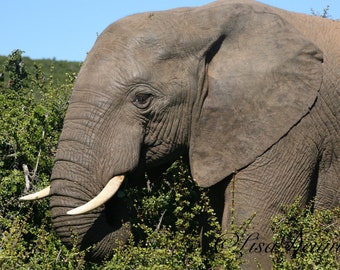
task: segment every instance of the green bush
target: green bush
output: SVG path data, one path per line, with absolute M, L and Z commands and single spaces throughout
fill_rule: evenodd
M 17 199 L 22 193 L 24 189 L 26 192 L 38 189 L 48 183 L 59 134 L 62 126 L 64 114 L 72 87 L 75 75 L 70 75 L 69 79 L 66 83 L 56 86 L 53 84 L 53 76 L 46 76 L 38 65 L 35 66 L 35 74 L 30 74 L 25 71 L 25 65 L 21 56 L 21 51 L 15 50 L 8 58 L 4 65 L 4 70 L 8 72 L 9 82 L 7 86 L 3 85 L 0 89 L 0 103 L 2 107 L 0 114 L 0 174 L 1 180 L 0 199 L 1 219 L 5 219 L 14 215 L 28 211 L 24 206 L 20 205 Z M 44 215 L 47 205 L 41 212 L 38 208 L 33 211 L 34 216 Z
M 43 200 L 32 203 L 23 203 L 18 201 L 18 197 L 24 192 L 29 192 L 39 189 L 48 184 L 58 139 L 62 125 L 64 115 L 73 84 L 75 74 L 69 74 L 66 83 L 55 85 L 53 76 L 44 73 L 39 65 L 35 64 L 33 69 L 34 73 L 28 73 L 20 50 L 16 50 L 3 61 L 2 74 L 3 82 L 0 86 L 0 103 L 2 107 L 0 115 L 0 231 L 2 235 L 0 245 L 0 269 L 13 269 L 17 268 L 26 269 L 55 269 L 53 265 L 61 266 L 63 262 L 63 253 L 55 236 L 51 236 L 50 220 L 47 200 Z M 43 258 L 50 255 L 51 264 Z M 60 253 L 59 257 L 51 255 Z
M 48 184 L 58 139 L 62 126 L 64 116 L 75 77 L 76 72 L 66 74 L 61 81 L 55 78 L 55 66 L 61 65 L 57 62 L 51 62 L 52 66 L 47 67 L 38 62 L 26 66 L 26 59 L 22 58 L 21 51 L 17 50 L 4 60 L 0 78 L 0 100 L 2 107 L 0 118 L 0 261 L 0 269 L 216 269 L 239 269 L 242 262 L 242 250 L 234 242 L 233 235 L 246 236 L 251 220 L 247 220 L 240 226 L 233 225 L 231 232 L 223 234 L 216 216 L 210 205 L 207 190 L 197 187 L 191 177 L 188 169 L 181 160 L 175 163 L 155 182 L 149 181 L 149 185 L 141 190 L 134 188 L 118 192 L 137 214 L 133 224 L 131 237 L 127 244 L 116 249 L 113 258 L 98 264 L 84 261 L 85 252 L 79 252 L 76 248 L 68 249 L 62 244 L 51 228 L 51 218 L 49 214 L 48 199 L 28 203 L 18 201 L 18 197 L 24 193 L 34 191 Z M 300 265 L 308 269 L 324 269 L 339 268 L 338 256 L 339 249 L 335 249 L 339 235 L 339 227 L 337 221 L 339 217 L 339 209 L 312 212 L 310 208 L 300 209 L 297 202 L 273 220 L 274 240 L 276 247 L 273 251 L 272 260 L 276 269 L 295 269 Z M 319 248 L 296 248 L 299 242 L 313 244 Z M 323 248 L 322 243 L 335 243 L 333 248 Z M 201 239 L 209 239 L 209 245 L 202 246 Z M 289 246 L 290 239 L 299 239 Z
M 41 224 L 39 227 L 30 220 L 30 215 L 17 216 L 12 219 L 12 224 L 9 225 L 3 233 L 1 238 L 0 245 L 1 249 L 0 256 L 0 268 L 3 269 L 85 269 L 84 252 L 78 252 L 75 248 L 68 250 L 60 241 L 55 234 L 51 232 L 49 225 Z
M 276 248 L 272 252 L 272 260 L 276 269 L 340 269 L 340 263 L 339 257 L 340 253 L 340 208 L 319 210 L 313 210 L 313 203 L 302 209 L 301 210 L 299 198 L 295 203 L 290 206 L 285 206 L 282 213 L 274 218 L 272 227 L 274 234 L 273 239 Z

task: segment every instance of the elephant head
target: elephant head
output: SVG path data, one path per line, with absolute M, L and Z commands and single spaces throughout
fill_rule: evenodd
M 112 247 L 119 241 L 126 241 L 129 231 L 129 214 L 123 204 L 115 193 L 123 181 L 138 185 L 140 172 L 158 168 L 175 160 L 181 155 L 187 155 L 194 180 L 202 187 L 209 187 L 249 164 L 283 137 L 307 113 L 315 100 L 322 78 L 320 51 L 288 23 L 259 4 L 240 4 L 220 1 L 200 8 L 184 8 L 163 12 L 145 13 L 126 17 L 109 26 L 99 37 L 80 70 L 67 111 L 51 178 L 50 201 L 54 228 L 65 243 L 72 243 L 71 234 L 76 232 L 81 249 L 96 244 L 92 252 L 93 258 L 100 258 L 111 253 Z

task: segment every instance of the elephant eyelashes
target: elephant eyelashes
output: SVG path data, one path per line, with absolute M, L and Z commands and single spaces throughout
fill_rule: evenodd
M 135 99 L 134 98 L 133 103 L 137 108 L 142 109 L 146 109 L 151 103 L 153 99 L 153 95 L 148 93 L 149 94 L 142 93 L 138 93 L 140 94 L 136 94 Z

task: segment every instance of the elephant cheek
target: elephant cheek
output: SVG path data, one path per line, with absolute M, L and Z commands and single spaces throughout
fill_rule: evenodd
M 110 200 L 105 206 L 87 214 L 74 216 L 66 215 L 66 212 L 69 207 L 62 206 L 61 201 L 70 201 L 70 198 L 64 199 L 53 196 L 51 198 L 51 210 L 53 221 L 53 228 L 66 246 L 71 247 L 75 245 L 82 250 L 90 248 L 87 254 L 87 259 L 94 261 L 98 261 L 112 256 L 114 248 L 127 242 L 131 231 L 130 229 L 129 214 L 121 200 L 115 197 Z

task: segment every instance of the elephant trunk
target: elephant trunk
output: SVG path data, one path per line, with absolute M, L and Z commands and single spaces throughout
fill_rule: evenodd
M 67 214 L 67 211 L 85 202 L 67 194 L 62 194 L 59 192 L 51 196 L 51 210 L 53 221 L 53 227 L 63 242 L 68 246 L 76 245 L 82 250 L 92 247 L 88 255 L 92 260 L 100 260 L 107 256 L 112 255 L 112 249 L 116 246 L 127 241 L 130 230 L 130 225 L 127 218 L 127 210 L 119 199 L 114 197 L 102 207 L 90 213 L 81 214 L 76 217 Z M 65 184 L 65 180 L 61 180 L 55 182 L 52 186 L 52 193 L 54 188 L 59 189 Z M 77 189 L 68 184 L 68 189 Z
M 107 256 L 112 255 L 114 247 L 127 241 L 130 231 L 130 225 L 128 217 L 128 212 L 124 203 L 118 196 L 114 196 L 103 205 L 87 213 L 81 213 L 76 216 L 68 214 L 71 210 L 85 204 L 97 195 L 98 195 L 103 187 L 93 184 L 92 176 L 90 176 L 82 166 L 78 165 L 73 162 L 57 159 L 52 173 L 51 194 L 50 203 L 54 229 L 60 237 L 63 242 L 68 246 L 76 245 L 83 250 L 91 247 L 88 255 L 91 260 L 100 260 Z M 79 180 L 80 176 L 83 179 Z
M 122 127 L 114 121 L 105 121 L 105 107 L 108 103 L 105 95 L 97 95 L 94 99 L 89 93 L 92 88 L 79 84 L 75 87 L 64 122 L 64 126 L 61 134 L 51 178 L 50 203 L 53 227 L 64 243 L 70 247 L 75 244 L 83 250 L 95 244 L 89 254 L 92 259 L 99 260 L 106 256 L 112 255 L 112 250 L 114 246 L 124 242 L 128 239 L 130 230 L 129 213 L 123 199 L 115 195 L 107 201 L 107 197 L 94 205 L 98 208 L 78 208 L 86 204 L 96 197 L 101 197 L 101 192 L 111 179 L 116 179 L 131 172 L 137 166 L 139 154 L 139 147 L 129 143 L 113 145 L 113 142 L 125 142 L 127 137 L 132 136 L 131 141 L 140 141 L 132 139 L 141 137 L 139 125 L 136 129 Z M 108 188 L 113 193 L 118 190 L 120 183 L 115 183 Z M 86 77 L 83 70 L 77 78 Z

